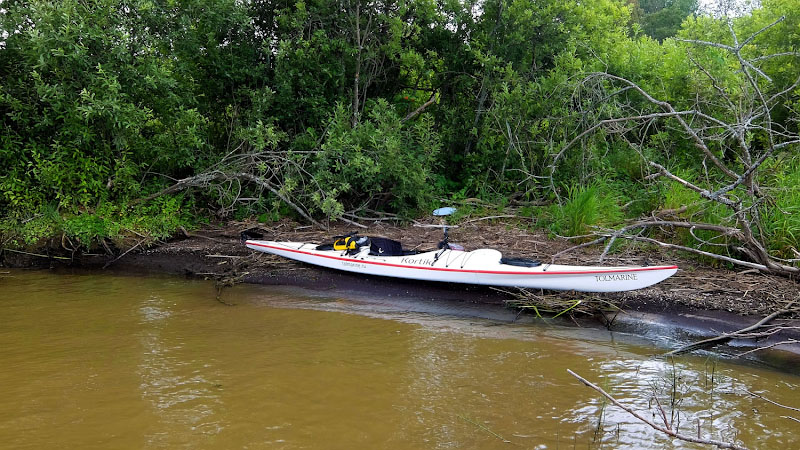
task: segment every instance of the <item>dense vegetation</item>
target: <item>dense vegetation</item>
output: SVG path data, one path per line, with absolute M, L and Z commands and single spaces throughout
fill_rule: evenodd
M 800 13 L 791 0 L 763 0 L 758 8 L 733 15 L 700 11 L 692 0 L 537 0 L 377 0 L 9 0 L 0 4 L 0 228 L 4 246 L 32 244 L 54 236 L 74 247 L 89 246 L 129 233 L 158 238 L 211 217 L 273 220 L 287 215 L 316 220 L 393 213 L 410 218 L 441 204 L 475 198 L 499 208 L 510 207 L 558 233 L 579 234 L 672 209 L 675 220 L 757 228 L 770 252 L 794 259 L 800 233 L 800 172 L 796 136 L 800 90 L 793 84 L 800 74 Z M 757 197 L 743 207 L 758 214 L 755 223 L 673 180 L 655 179 L 656 168 L 708 190 L 728 173 L 711 170 L 717 158 L 732 173 L 758 179 L 727 191 L 727 196 Z M 667 239 L 713 250 L 721 238 L 710 229 L 677 231 Z M 737 111 L 754 103 L 770 105 L 749 122 L 768 121 L 738 134 L 716 122 L 740 123 Z M 743 40 L 784 16 L 783 20 L 746 42 L 737 53 L 693 40 L 733 45 L 731 29 Z M 695 115 L 671 115 L 645 95 Z M 704 154 L 689 130 L 706 131 Z M 748 149 L 743 156 L 731 149 L 728 139 L 739 140 Z M 748 163 L 767 151 L 769 157 L 752 172 Z M 758 65 L 742 70 L 740 56 Z M 696 128 L 708 116 L 718 121 Z M 688 130 L 676 118 L 685 116 Z

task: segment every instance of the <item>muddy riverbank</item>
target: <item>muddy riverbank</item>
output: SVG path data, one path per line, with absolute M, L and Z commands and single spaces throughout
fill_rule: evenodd
M 474 287 L 368 277 L 314 267 L 249 250 L 240 244 L 240 232 L 258 225 L 253 223 L 230 223 L 223 226 L 188 232 L 169 241 L 146 248 L 134 247 L 136 240 L 115 254 L 71 254 L 52 242 L 47 249 L 22 253 L 5 251 L 2 255 L 2 265 L 14 267 L 55 267 L 70 266 L 124 273 L 161 273 L 215 279 L 220 289 L 238 283 L 299 286 L 315 289 L 331 289 L 399 297 L 412 295 L 417 298 L 457 300 L 464 302 L 503 305 L 514 298 L 507 293 L 484 287 Z M 800 298 L 800 284 L 792 280 L 748 271 L 711 267 L 673 251 L 640 245 L 630 246 L 606 259 L 608 265 L 676 263 L 680 269 L 675 276 L 650 288 L 630 292 L 592 295 L 593 300 L 612 303 L 624 311 L 618 327 L 643 322 L 687 330 L 699 336 L 737 330 L 753 323 L 761 317 L 783 308 L 794 299 Z M 464 225 L 451 231 L 451 241 L 460 243 L 468 249 L 495 248 L 507 255 L 531 257 L 550 262 L 550 256 L 575 245 L 567 239 L 551 239 L 543 232 L 526 230 L 511 224 L 479 222 Z M 358 231 L 363 235 L 388 237 L 402 241 L 405 248 L 431 249 L 442 238 L 440 229 L 410 226 L 400 227 L 380 223 Z M 286 221 L 261 229 L 267 238 L 277 240 L 323 242 L 330 240 L 330 236 L 357 230 L 346 224 L 335 225 L 327 232 Z M 568 253 L 558 258 L 556 262 L 566 264 L 597 264 L 602 247 L 587 247 Z M 566 299 L 577 297 L 575 293 L 556 293 Z M 51 259 L 29 253 L 48 254 Z

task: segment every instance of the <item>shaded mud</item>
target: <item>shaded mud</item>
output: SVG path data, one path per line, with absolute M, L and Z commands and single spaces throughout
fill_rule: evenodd
M 340 290 L 371 295 L 401 298 L 411 296 L 432 301 L 445 300 L 481 304 L 504 305 L 515 298 L 510 293 L 489 288 L 363 276 L 316 267 L 249 250 L 240 243 L 240 232 L 255 226 L 251 223 L 230 223 L 223 227 L 198 230 L 149 248 L 133 248 L 135 241 L 115 255 L 68 253 L 54 245 L 39 251 L 62 259 L 46 258 L 23 253 L 3 252 L 1 261 L 4 265 L 16 267 L 68 266 L 107 270 L 117 273 L 164 273 L 214 279 L 220 289 L 239 282 L 272 285 L 287 285 L 322 290 Z M 625 313 L 602 319 L 605 324 L 613 320 L 613 328 L 646 334 L 644 327 L 663 327 L 699 336 L 715 335 L 740 329 L 800 298 L 800 284 L 792 280 L 747 271 L 710 267 L 671 251 L 664 251 L 648 245 L 631 245 L 607 258 L 604 264 L 615 265 L 677 264 L 680 269 L 675 276 L 650 288 L 624 293 L 592 294 L 591 299 L 616 305 Z M 550 256 L 575 245 L 566 239 L 550 239 L 544 233 L 504 224 L 477 222 L 450 229 L 451 241 L 459 243 L 468 249 L 495 248 L 507 255 L 538 258 L 549 263 Z M 379 223 L 367 229 L 357 229 L 363 235 L 388 237 L 402 241 L 405 249 L 432 249 L 441 238 L 441 230 L 435 228 L 399 227 Z M 326 232 L 284 221 L 269 228 L 260 228 L 266 239 L 291 241 L 328 242 L 331 236 L 357 230 L 352 226 L 338 225 Z M 563 264 L 597 264 L 603 247 L 589 247 L 576 250 L 559 257 L 555 262 Z M 566 299 L 577 298 L 575 293 L 566 292 L 552 294 Z M 786 325 L 798 326 L 796 313 L 793 321 Z M 784 333 L 778 338 L 785 339 L 793 334 Z

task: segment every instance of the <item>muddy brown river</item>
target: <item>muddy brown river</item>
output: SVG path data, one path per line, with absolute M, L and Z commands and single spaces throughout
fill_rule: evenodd
M 620 400 L 655 420 L 659 402 L 667 418 L 684 433 L 739 443 L 750 448 L 787 450 L 800 447 L 800 414 L 746 393 L 752 391 L 780 403 L 800 408 L 800 376 L 708 357 L 682 357 L 673 361 L 651 356 L 659 351 L 650 339 L 551 323 L 513 322 L 508 312 L 405 298 L 382 298 L 269 286 L 237 286 L 224 291 L 221 303 L 211 282 L 169 278 L 12 271 L 0 274 L 0 448 L 352 449 L 357 448 L 413 449 L 462 448 L 707 448 L 667 439 L 607 402 L 566 373 L 568 368 L 604 387 Z

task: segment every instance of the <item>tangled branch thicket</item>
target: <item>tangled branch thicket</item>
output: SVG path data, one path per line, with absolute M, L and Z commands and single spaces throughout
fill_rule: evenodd
M 714 216 L 715 221 L 693 220 L 689 218 L 666 220 L 653 216 L 611 231 L 599 231 L 595 243 L 606 243 L 601 261 L 618 238 L 641 241 L 681 250 L 766 272 L 790 276 L 800 273 L 797 263 L 800 259 L 781 257 L 769 248 L 765 219 L 766 214 L 786 214 L 776 206 L 775 198 L 784 194 L 768 174 L 789 152 L 800 144 L 796 117 L 784 122 L 775 119 L 776 115 L 796 114 L 791 100 L 800 84 L 800 77 L 787 86 L 778 86 L 760 65 L 775 58 L 799 58 L 800 54 L 790 52 L 759 54 L 756 38 L 783 21 L 782 17 L 740 41 L 730 21 L 728 27 L 733 45 L 697 40 L 683 39 L 697 75 L 697 94 L 692 104 L 679 107 L 658 99 L 633 81 L 610 73 L 593 73 L 584 79 L 581 86 L 593 96 L 614 99 L 618 116 L 600 120 L 575 137 L 556 154 L 550 167 L 552 180 L 563 156 L 587 136 L 601 131 L 622 138 L 651 171 L 645 178 L 655 182 L 662 179 L 696 195 L 703 208 L 728 211 Z M 672 155 L 673 159 L 679 156 L 700 162 L 698 171 L 680 173 L 670 169 L 670 155 L 656 155 L 648 149 L 649 141 L 660 126 L 664 132 L 679 133 L 692 143 L 695 152 L 684 155 Z M 731 59 L 739 65 L 737 77 L 724 79 L 694 55 L 697 47 L 708 49 L 717 56 Z M 688 229 L 693 245 L 682 245 L 643 235 L 642 230 L 651 229 Z

